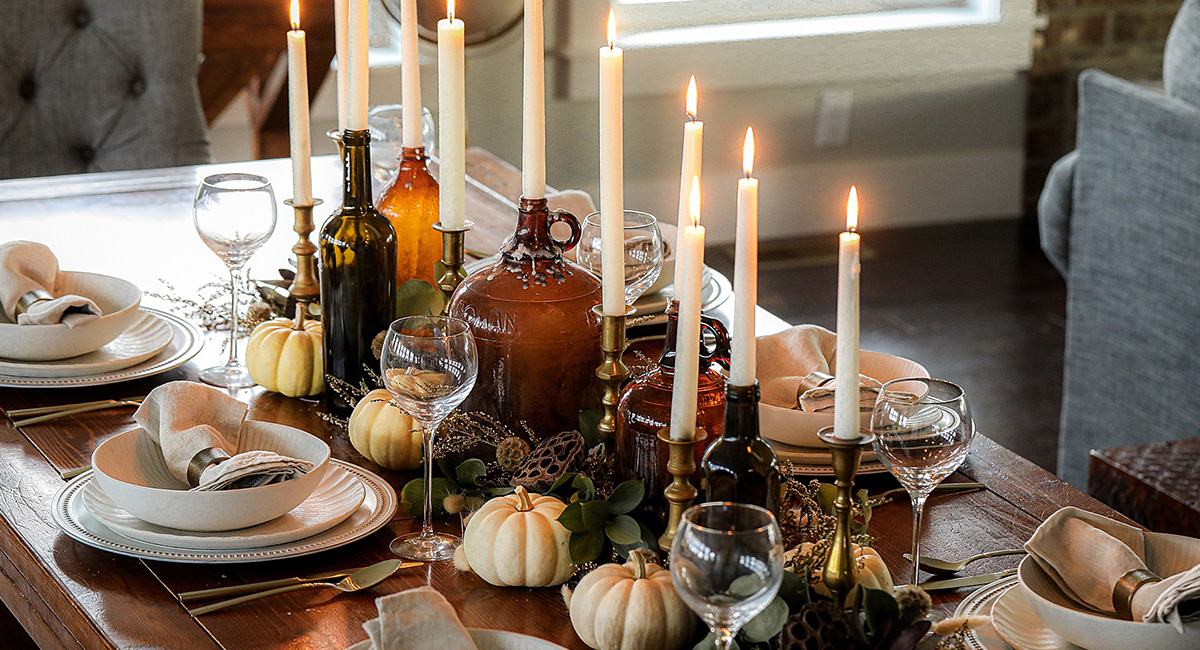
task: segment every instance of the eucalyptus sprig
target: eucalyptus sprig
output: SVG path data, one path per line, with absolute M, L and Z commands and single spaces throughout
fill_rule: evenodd
M 598 498 L 593 480 L 581 474 L 569 473 L 559 478 L 546 493 L 569 504 L 557 520 L 570 532 L 569 549 L 573 563 L 578 565 L 597 560 L 608 546 L 623 558 L 636 548 L 653 548 L 655 538 L 650 528 L 630 514 L 645 498 L 645 484 L 639 480 L 626 481 L 616 486 L 606 498 Z

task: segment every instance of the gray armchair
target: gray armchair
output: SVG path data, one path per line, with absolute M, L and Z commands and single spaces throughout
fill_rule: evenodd
M 1200 255 L 1200 0 L 1186 0 L 1176 19 L 1166 46 L 1164 72 L 1166 96 L 1092 69 L 1080 75 L 1077 149 L 1054 165 L 1038 206 L 1043 250 L 1068 280 L 1066 357 L 1058 474 L 1077 487 L 1086 486 L 1089 450 L 1200 436 Z
M 0 22 L 0 178 L 174 166 L 207 162 L 209 153 L 196 79 L 200 53 L 202 9 L 200 0 L 16 0 L 4 3 L 4 15 Z

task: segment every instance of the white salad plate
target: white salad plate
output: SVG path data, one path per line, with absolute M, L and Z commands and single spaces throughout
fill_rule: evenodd
M 204 338 L 199 328 L 189 321 L 173 314 L 159 310 L 143 308 L 143 312 L 158 318 L 169 326 L 172 333 L 170 342 L 158 352 L 142 362 L 124 368 L 93 374 L 82 371 L 65 376 L 40 376 L 26 377 L 14 376 L 4 369 L 0 369 L 0 387 L 68 388 L 106 385 L 144 378 L 172 370 L 184 364 L 195 356 L 203 348 Z
M 116 338 L 95 351 L 70 358 L 53 361 L 17 361 L 0 358 L 0 374 L 11 377 L 46 378 L 79 377 L 97 375 L 127 368 L 141 363 L 156 355 L 169 345 L 174 337 L 174 331 L 171 325 L 157 315 L 142 309 L 134 322 Z
M 997 633 L 1015 650 L 1080 650 L 1079 647 L 1068 642 L 1053 631 L 1039 618 L 1030 606 L 1021 589 L 1012 588 L 1004 591 L 996 600 L 992 608 L 993 625 Z
M 467 630 L 479 650 L 565 650 L 563 647 L 546 640 L 526 635 L 506 631 L 477 629 L 474 628 Z M 369 639 L 356 644 L 345 650 L 371 650 L 373 647 Z
M 83 506 L 106 527 L 130 539 L 155 545 L 188 550 L 225 550 L 262 548 L 284 544 L 319 534 L 337 525 L 351 516 L 362 504 L 366 497 L 366 489 L 362 481 L 343 468 L 332 466 L 314 492 L 302 503 L 286 514 L 265 523 L 233 531 L 207 532 L 195 532 L 163 527 L 141 520 L 115 504 L 104 492 L 96 481 L 88 481 L 82 491 Z
M 1016 591 L 1017 579 L 1015 575 L 989 584 L 971 593 L 959 605 L 954 614 L 955 617 L 972 616 L 990 617 L 996 602 L 1008 591 Z M 998 633 L 991 621 L 970 630 L 965 635 L 965 645 L 970 650 L 1013 650 Z
M 68 483 L 55 495 L 52 514 L 54 521 L 66 535 L 86 545 L 118 554 L 145 559 L 182 563 L 225 564 L 267 561 L 303 556 L 340 547 L 365 538 L 386 525 L 394 515 L 398 504 L 396 493 L 386 481 L 369 471 L 346 462 L 333 460 L 330 466 L 343 469 L 361 482 L 365 488 L 365 497 L 361 505 L 348 518 L 325 531 L 300 540 L 260 548 L 217 550 L 176 548 L 129 538 L 107 527 L 84 506 L 83 493 L 92 479 L 92 472 L 86 472 Z

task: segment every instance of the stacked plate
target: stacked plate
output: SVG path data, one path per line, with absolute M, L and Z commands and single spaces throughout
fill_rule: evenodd
M 72 480 L 56 494 L 52 518 L 68 536 L 87 545 L 120 554 L 147 559 L 186 563 L 242 563 L 297 557 L 339 547 L 364 538 L 384 526 L 394 515 L 398 504 L 395 491 L 380 477 L 362 468 L 342 461 L 332 460 L 320 484 L 302 504 L 283 516 L 259 525 L 232 531 L 208 532 L 187 531 L 159 526 L 143 521 L 118 506 L 103 492 L 91 470 Z

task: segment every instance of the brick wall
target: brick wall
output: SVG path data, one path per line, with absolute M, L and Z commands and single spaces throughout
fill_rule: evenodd
M 1044 18 L 1044 27 L 1035 35 L 1033 63 L 1029 75 L 1026 136 L 1025 202 L 1027 215 L 1035 215 L 1037 200 L 1050 167 L 1057 159 L 1074 148 L 1077 103 L 1076 82 L 1080 71 L 1089 68 L 1097 68 L 1132 81 L 1151 82 L 1161 80 L 1163 46 L 1174 17 L 1183 0 L 1037 0 L 1037 13 Z

